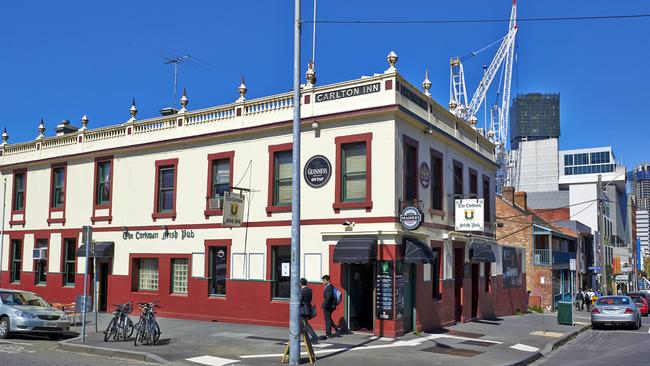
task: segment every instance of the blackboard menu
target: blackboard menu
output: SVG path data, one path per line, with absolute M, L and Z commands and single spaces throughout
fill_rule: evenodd
M 393 320 L 393 292 L 394 270 L 393 261 L 379 261 L 377 264 L 376 289 L 376 315 L 377 319 L 389 320 Z

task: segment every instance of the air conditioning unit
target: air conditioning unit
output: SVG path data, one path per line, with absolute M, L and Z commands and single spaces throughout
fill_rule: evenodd
M 47 248 L 37 248 L 33 250 L 33 259 L 36 260 L 46 260 L 47 258 Z
M 215 198 L 210 198 L 208 203 L 209 209 L 222 209 L 223 202 L 223 198 L 219 197 Z

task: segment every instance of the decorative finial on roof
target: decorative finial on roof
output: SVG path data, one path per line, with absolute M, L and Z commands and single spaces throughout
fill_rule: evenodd
M 188 103 L 188 99 L 186 95 L 186 89 L 184 86 L 183 90 L 183 94 L 181 98 L 180 99 L 180 103 L 182 107 L 179 112 L 185 112 L 187 111 L 186 107 Z
M 247 88 L 245 84 L 245 80 L 243 74 L 240 86 L 238 87 L 238 91 L 240 95 L 240 96 L 237 101 L 240 102 L 245 100 L 245 95 L 247 91 Z
M 309 61 L 308 66 L 306 73 L 306 83 L 307 81 L 306 87 L 314 87 L 316 83 L 316 74 L 314 68 L 314 63 Z
M 41 139 L 45 137 L 44 135 L 45 129 L 44 122 L 43 118 L 41 118 L 40 123 L 38 127 L 39 134 L 37 137 L 37 139 Z
M 81 126 L 80 131 L 84 131 L 88 128 L 87 127 L 89 120 L 87 116 L 88 115 L 83 115 L 81 119 L 82 127 Z
M 425 78 L 423 82 L 422 81 L 422 86 L 424 90 L 424 94 L 427 96 L 431 96 L 429 89 L 431 88 L 432 84 L 429 78 L 428 68 L 426 68 L 425 71 Z
M 9 138 L 9 136 L 7 132 L 6 127 L 5 127 L 2 134 L 2 145 L 6 145 Z
M 130 113 L 131 117 L 129 120 L 129 122 L 133 122 L 136 120 L 136 116 L 138 112 L 136 105 L 135 98 L 133 98 L 132 101 L 132 105 L 130 108 Z
M 476 116 L 470 116 L 468 121 L 472 127 L 472 128 L 476 129 L 476 125 L 478 120 Z
M 393 51 L 389 51 L 391 52 L 387 55 L 387 60 L 389 64 L 389 68 L 385 71 L 388 73 L 389 72 L 394 72 L 398 70 L 395 67 L 396 61 L 397 63 L 398 58 L 397 54 Z

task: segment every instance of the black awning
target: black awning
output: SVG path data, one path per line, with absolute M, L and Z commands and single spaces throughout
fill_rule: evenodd
M 496 262 L 496 257 L 492 249 L 490 244 L 486 242 L 479 242 L 475 241 L 470 244 L 469 254 L 471 262 Z
M 377 237 L 347 237 L 339 240 L 335 246 L 333 260 L 334 262 L 351 264 L 352 263 L 369 263 L 375 261 L 376 257 Z
M 99 258 L 106 257 L 113 257 L 114 247 L 114 242 L 96 242 L 94 246 L 94 254 L 91 245 L 91 250 L 90 257 L 95 257 Z M 79 257 L 86 257 L 86 245 L 82 244 L 76 251 L 76 255 Z
M 429 246 L 417 240 L 408 238 L 405 241 L 405 248 L 404 263 L 432 263 L 436 260 L 438 253 L 433 251 Z

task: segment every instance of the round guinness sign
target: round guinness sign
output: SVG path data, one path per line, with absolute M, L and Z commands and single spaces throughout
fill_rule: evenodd
M 310 158 L 305 165 L 304 170 L 304 178 L 307 184 L 311 187 L 316 188 L 320 188 L 327 184 L 331 176 L 331 165 L 328 159 L 321 155 L 317 155 Z
M 423 216 L 421 212 L 417 207 L 411 206 L 406 206 L 401 212 L 399 217 L 402 227 L 407 230 L 414 230 L 418 229 L 421 225 L 423 220 Z

